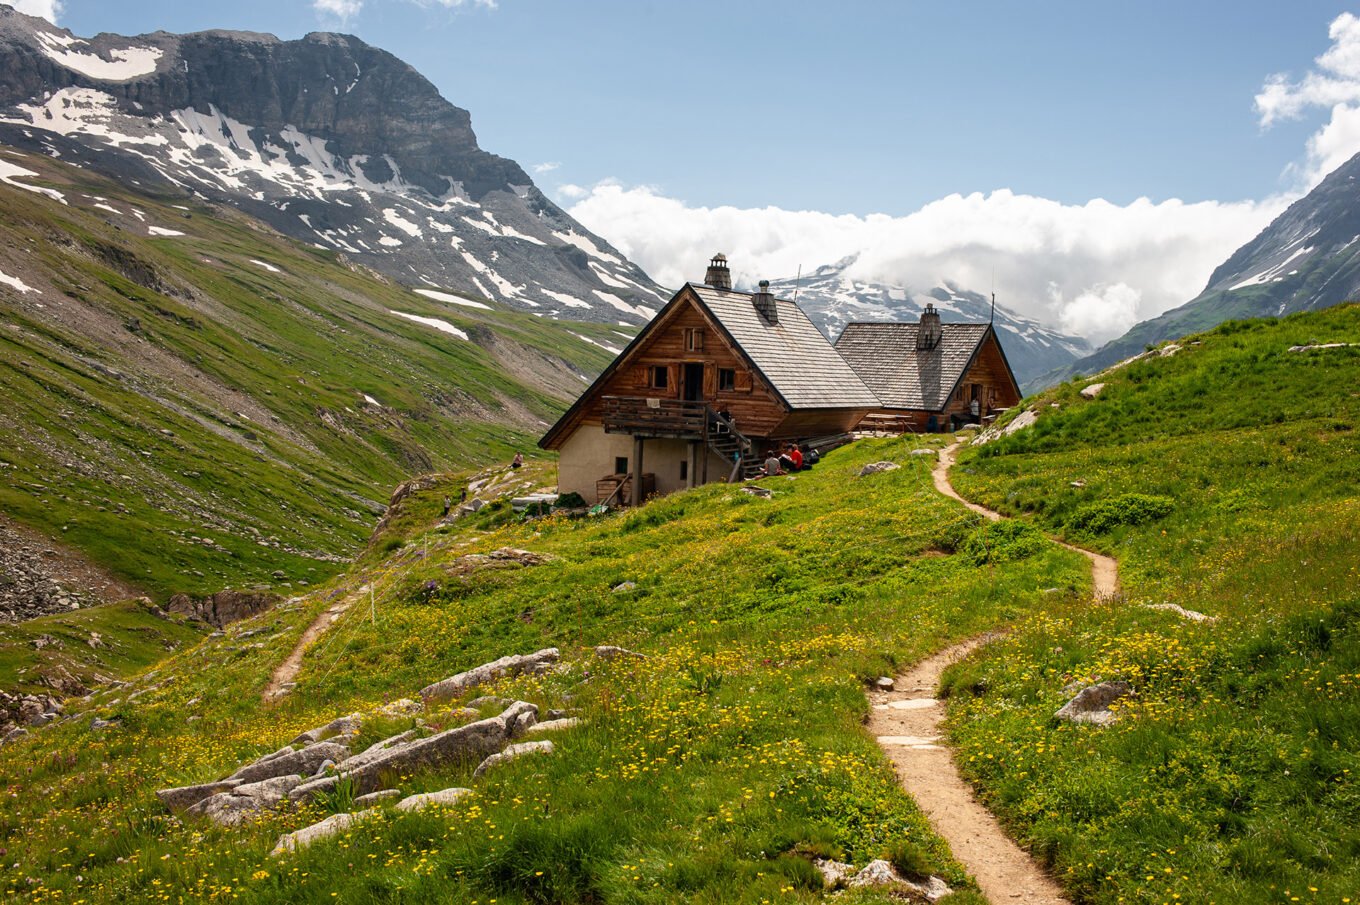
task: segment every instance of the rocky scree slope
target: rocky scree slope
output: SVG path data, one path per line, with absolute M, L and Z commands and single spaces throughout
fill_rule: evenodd
M 145 188 L 174 189 L 235 206 L 293 237 L 349 256 L 409 286 L 468 292 L 546 316 L 601 322 L 643 324 L 666 299 L 642 271 L 548 200 L 518 164 L 479 149 L 468 113 L 443 99 L 433 85 L 403 61 L 352 36 L 316 32 L 293 42 L 255 33 L 216 31 L 179 35 L 161 32 L 135 37 L 102 34 L 87 41 L 39 19 L 0 6 L 0 143 L 55 156 Z
M 1091 374 L 1137 354 L 1149 346 L 1211 328 L 1229 319 L 1284 315 L 1320 309 L 1360 298 L 1360 175 L 1360 154 L 1341 166 L 1303 198 L 1293 203 L 1252 241 L 1241 247 L 1212 273 L 1204 290 L 1194 300 L 1133 327 L 1128 333 L 1081 360 L 1033 379 L 1027 390 L 1048 387 L 1074 374 Z
M 299 244 L 229 207 L 159 198 L 44 156 L 0 149 L 0 365 L 0 508 L 11 520 L 88 557 L 99 570 L 91 589 L 114 579 L 163 601 L 176 591 L 201 596 L 232 587 L 311 581 L 334 573 L 365 541 L 393 486 L 411 475 L 504 460 L 531 441 L 630 334 L 595 324 L 562 324 L 449 295 L 452 302 L 417 295 L 326 251 Z M 0 583 L 13 589 L 31 572 L 45 577 L 25 604 L 9 601 L 6 610 L 27 617 L 42 602 L 69 605 L 44 579 L 64 580 L 42 561 L 10 562 Z

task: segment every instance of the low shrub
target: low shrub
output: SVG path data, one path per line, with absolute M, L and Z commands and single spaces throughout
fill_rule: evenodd
M 966 556 L 978 565 L 1007 562 L 1025 559 L 1042 551 L 1049 543 L 1045 535 L 1037 528 L 1025 522 L 1014 520 L 1007 520 L 999 522 L 990 522 L 982 525 L 970 533 L 959 548 L 959 552 Z
M 1068 527 L 1074 531 L 1089 534 L 1105 534 L 1120 526 L 1138 525 L 1164 517 L 1174 509 L 1174 501 L 1168 497 L 1135 493 L 1129 493 L 1089 504 L 1078 509 L 1068 521 Z

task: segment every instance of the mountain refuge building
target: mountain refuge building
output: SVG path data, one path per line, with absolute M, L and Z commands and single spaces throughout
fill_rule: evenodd
M 720 479 L 729 480 L 755 476 L 768 448 L 783 442 L 847 432 L 881 402 L 795 303 L 773 297 L 764 281 L 754 294 L 733 290 L 725 256 L 712 258 L 703 284 L 686 283 L 541 439 L 538 446 L 559 452 L 559 492 L 577 492 L 587 501 L 637 502 L 654 492 L 666 493 Z
M 720 253 L 711 260 L 703 283 L 683 286 L 538 442 L 541 448 L 559 452 L 559 493 L 578 493 L 589 503 L 637 504 L 654 493 L 667 493 L 717 480 L 731 481 L 757 476 L 767 452 L 784 444 L 847 433 L 871 415 L 909 430 L 944 429 L 954 420 L 979 420 L 990 411 L 1018 403 L 1020 391 L 991 324 L 944 324 L 929 304 L 919 324 L 851 323 L 833 346 L 795 302 L 776 298 L 763 280 L 755 292 L 734 291 L 726 258 Z
M 858 322 L 848 323 L 834 344 L 837 351 L 881 401 L 881 407 L 869 414 L 867 422 L 901 431 L 942 431 L 964 423 L 978 423 L 988 416 L 1016 405 L 1023 395 L 991 323 L 943 323 L 933 304 L 927 304 L 918 323 Z

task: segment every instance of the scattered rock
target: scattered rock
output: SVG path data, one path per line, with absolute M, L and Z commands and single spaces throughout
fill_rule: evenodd
M 579 718 L 558 718 L 537 723 L 527 729 L 525 734 L 530 736 L 554 732 L 562 731 L 580 726 L 582 722 Z
M 771 498 L 774 492 L 767 488 L 748 484 L 741 488 L 742 492 L 762 498 Z
M 1125 681 L 1112 681 L 1087 687 L 1077 693 L 1075 697 L 1054 714 L 1056 718 L 1079 723 L 1088 723 L 1096 725 L 1107 725 L 1115 719 L 1115 714 L 1109 709 L 1111 704 L 1132 694 L 1132 687 Z
M 827 889 L 835 889 L 844 886 L 855 873 L 853 865 L 829 859 L 818 859 L 813 862 L 822 875 Z
M 537 754 L 542 755 L 551 754 L 555 747 L 552 741 L 545 740 L 541 741 L 532 741 L 511 745 L 500 752 L 489 756 L 477 767 L 473 774 L 474 778 L 478 778 L 491 768 L 527 755 Z
M 1157 354 L 1161 357 L 1170 357 L 1182 350 L 1181 346 L 1175 343 L 1171 343 L 1159 349 Z
M 356 713 L 340 717 L 323 726 L 305 731 L 292 740 L 291 745 L 310 745 L 320 741 L 334 738 L 341 735 L 353 735 L 359 733 L 363 719 L 360 714 Z
M 1348 347 L 1354 345 L 1360 345 L 1351 343 L 1336 342 L 1334 343 L 1313 343 L 1300 345 L 1296 345 L 1289 347 L 1288 351 L 1296 353 Z
M 880 691 L 890 691 L 894 690 L 895 684 L 893 677 L 881 676 L 875 682 L 875 688 Z
M 1106 385 L 1102 382 L 1089 384 L 1080 391 L 1080 395 L 1086 399 L 1094 399 L 1102 392 Z
M 613 587 L 612 591 L 615 593 L 623 593 L 635 589 L 637 586 L 635 582 L 631 581 L 625 581 Z
M 1038 412 L 1033 409 L 1028 409 L 1018 415 L 1003 427 L 992 426 L 981 432 L 972 441 L 972 445 L 983 445 L 996 439 L 1013 434 L 1034 425 L 1038 419 Z
M 937 456 L 936 450 L 925 448 L 918 448 L 911 451 L 909 455 L 916 456 Z
M 391 717 L 413 716 L 422 712 L 425 707 L 422 703 L 409 698 L 402 698 L 384 705 L 378 709 L 378 713 Z
M 606 661 L 610 661 L 618 659 L 645 659 L 646 655 L 612 645 L 601 645 L 594 648 L 594 655 L 598 658 Z
M 464 788 L 450 788 L 439 791 L 413 795 L 403 799 L 396 805 L 397 810 L 408 811 L 414 811 L 434 805 L 450 806 L 456 803 L 463 798 L 473 794 L 472 790 Z
M 333 788 L 342 777 L 352 781 L 356 794 L 362 795 L 381 789 L 384 775 L 401 775 L 422 767 L 481 760 L 501 749 L 511 736 L 507 722 L 517 723 L 526 713 L 515 705 L 501 715 L 447 730 L 426 738 L 416 739 L 381 750 L 359 754 L 337 764 L 337 773 L 300 784 L 291 790 L 290 797 L 295 801 L 305 800 Z M 530 715 L 537 710 L 533 704 L 526 704 Z
M 208 623 L 221 628 L 231 623 L 257 614 L 281 602 L 283 598 L 269 592 L 224 590 L 205 598 L 194 598 L 181 593 L 170 598 L 168 608 L 171 613 L 179 613 Z
M 1145 608 L 1152 610 L 1169 611 L 1187 620 L 1197 622 L 1216 622 L 1217 618 L 1195 611 L 1186 609 L 1176 604 L 1168 603 L 1144 604 Z
M 559 651 L 556 647 L 544 649 L 528 655 L 510 655 L 455 675 L 421 689 L 420 694 L 426 703 L 453 699 L 469 689 L 503 677 L 523 674 L 538 675 L 547 671 L 559 658 Z
M 205 817 L 223 826 L 235 826 L 252 814 L 265 810 L 287 799 L 290 792 L 303 782 L 303 776 L 294 774 L 274 777 L 258 782 L 239 785 L 229 790 L 212 795 L 191 806 L 186 810 L 186 814 Z
M 350 754 L 348 747 L 330 742 L 320 742 L 297 751 L 290 750 L 277 752 L 242 768 L 227 778 L 240 780 L 245 783 L 256 783 L 262 780 L 293 774 L 312 777 L 326 760 L 335 764 L 348 758 Z
M 378 805 L 387 800 L 400 797 L 402 793 L 398 790 L 394 789 L 386 789 L 357 797 L 353 801 L 353 805 L 359 809 L 367 809 Z
M 511 699 L 497 696 L 481 696 L 468 702 L 466 708 L 477 708 L 489 706 L 496 706 L 503 709 L 510 706 L 516 702 Z
M 1086 481 L 1079 479 L 1069 482 L 1069 486 L 1079 489 L 1086 487 Z
M 350 813 L 339 813 L 326 818 L 320 822 L 280 837 L 270 855 L 276 857 L 288 852 L 293 852 L 306 847 L 316 841 L 338 834 L 361 820 L 361 816 Z
M 880 887 L 899 892 L 913 893 L 931 902 L 937 901 L 952 892 L 951 888 L 938 877 L 930 876 L 923 882 L 915 882 L 902 877 L 889 861 L 875 859 L 848 881 L 847 885 L 852 888 L 867 887 Z
M 213 795 L 233 789 L 243 784 L 241 780 L 223 780 L 204 784 L 158 790 L 155 795 L 167 809 L 177 813 Z
M 858 476 L 866 476 L 890 471 L 899 469 L 900 465 L 887 461 L 879 461 L 881 462 L 869 463 L 862 467 Z

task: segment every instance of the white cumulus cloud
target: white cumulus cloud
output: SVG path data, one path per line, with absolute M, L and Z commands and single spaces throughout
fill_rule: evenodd
M 58 17 L 63 13 L 63 3 L 59 0 L 6 0 L 5 4 L 10 6 L 17 11 L 27 15 L 41 17 L 57 25 Z
M 1297 81 L 1282 73 L 1270 75 L 1254 99 L 1261 126 L 1268 127 L 1281 121 L 1299 118 L 1316 109 L 1330 110 L 1329 121 L 1308 140 L 1305 163 L 1291 168 L 1305 189 L 1313 187 L 1327 175 L 1360 151 L 1360 18 L 1348 12 L 1334 18 L 1329 28 L 1330 47 L 1314 61 L 1316 66 Z
M 531 168 L 534 173 L 539 174 L 544 174 L 559 169 L 561 165 L 560 162 L 545 162 L 534 164 Z
M 575 218 L 613 244 L 665 286 L 702 278 L 707 259 L 718 250 L 728 255 L 738 284 L 751 285 L 760 278 L 784 278 L 855 254 L 851 278 L 899 283 L 921 293 L 945 282 L 983 293 L 995 285 L 999 300 L 1013 310 L 1100 343 L 1121 335 L 1128 327 L 1187 301 L 1202 290 L 1213 268 L 1261 230 L 1289 199 L 1234 203 L 1137 200 L 1124 206 L 1098 199 L 1077 206 L 1000 189 L 989 194 L 949 195 L 905 216 L 828 214 L 823 212 L 693 206 L 651 187 L 626 187 L 609 180 L 588 189 L 572 186 L 558 189 Z

